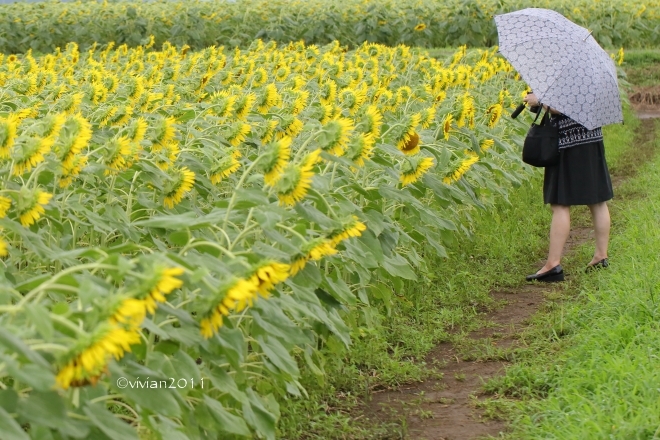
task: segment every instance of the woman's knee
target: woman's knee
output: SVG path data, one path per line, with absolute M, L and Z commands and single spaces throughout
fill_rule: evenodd
M 562 205 L 555 204 L 551 205 L 551 209 L 553 212 L 554 213 L 562 213 L 570 211 L 570 206 L 566 205 Z

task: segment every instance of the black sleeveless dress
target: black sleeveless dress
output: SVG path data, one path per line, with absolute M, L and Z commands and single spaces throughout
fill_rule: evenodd
M 544 203 L 563 205 L 589 205 L 604 202 L 613 198 L 613 192 L 611 180 L 606 161 L 601 127 L 591 130 L 562 114 L 552 116 L 552 122 L 558 126 L 559 136 L 559 164 L 545 168 L 543 191 Z

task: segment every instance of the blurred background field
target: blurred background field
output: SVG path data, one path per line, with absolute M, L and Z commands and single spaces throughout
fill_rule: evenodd
M 648 48 L 660 45 L 660 34 L 656 30 L 660 24 L 660 1 L 654 1 L 522 0 L 428 0 L 424 1 L 354 0 L 331 1 L 327 0 L 237 0 L 192 0 L 147 2 L 133 1 L 19 2 L 5 5 L 0 10 L 0 51 L 6 53 L 21 53 L 31 49 L 37 52 L 49 52 L 74 40 L 84 49 L 96 42 L 102 45 L 112 41 L 119 45 L 135 46 L 146 43 L 150 35 L 155 35 L 157 48 L 165 41 L 178 45 L 188 44 L 193 50 L 209 46 L 246 47 L 256 38 L 284 43 L 303 40 L 308 44 L 324 45 L 334 40 L 353 48 L 367 41 L 393 46 L 399 44 L 422 47 L 455 47 L 465 44 L 474 47 L 488 47 L 497 44 L 493 15 L 529 7 L 551 8 L 563 14 L 573 21 L 592 30 L 594 37 L 605 47 Z

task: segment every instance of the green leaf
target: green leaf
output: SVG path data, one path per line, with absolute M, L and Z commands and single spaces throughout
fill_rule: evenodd
M 246 398 L 245 394 L 239 390 L 234 378 L 227 373 L 222 367 L 215 367 L 212 369 L 206 370 L 208 376 L 213 386 L 222 393 L 228 393 L 231 397 L 237 401 L 241 401 Z
M 281 304 L 273 304 L 274 301 L 262 301 L 258 303 L 258 307 L 251 309 L 251 314 L 256 325 L 261 329 L 263 334 L 268 334 L 279 338 L 284 341 L 289 345 L 304 345 L 311 342 L 313 338 L 305 334 L 303 329 L 299 326 L 294 324 L 282 311 Z M 259 313 L 259 310 L 263 310 L 263 314 Z
M 183 214 L 162 216 L 155 216 L 145 220 L 142 220 L 132 223 L 136 226 L 144 226 L 154 228 L 161 228 L 178 230 L 187 228 L 192 224 L 199 220 L 195 213 L 190 211 Z
M 15 413 L 17 408 L 18 400 L 18 394 L 13 388 L 9 388 L 4 390 L 0 391 L 0 407 L 6 411 L 10 413 Z
M 342 303 L 336 300 L 334 297 L 324 290 L 320 288 L 316 288 L 314 292 L 321 302 L 322 302 L 330 307 L 335 308 L 342 308 Z
M 36 390 L 43 391 L 48 391 L 52 389 L 55 383 L 55 377 L 51 370 L 34 364 L 20 364 L 12 359 L 9 358 L 5 360 L 7 367 L 7 371 L 18 381 L 26 384 Z
M 58 393 L 54 391 L 44 392 L 38 391 L 34 391 L 25 399 L 20 399 L 17 410 L 19 416 L 36 424 L 42 425 L 51 428 L 58 428 L 66 417 L 66 405 Z
M 190 382 L 191 378 L 195 383 L 199 384 L 201 377 L 199 369 L 195 361 L 186 353 L 182 350 L 179 350 L 171 359 L 172 364 L 177 373 L 178 377 L 188 379 Z
M 339 275 L 338 272 L 334 272 L 328 276 L 324 276 L 324 280 L 330 293 L 342 303 L 350 306 L 354 306 L 357 302 L 355 295 L 351 291 L 349 287 Z
M 204 402 L 208 408 L 211 414 L 218 423 L 217 428 L 228 433 L 247 437 L 251 437 L 251 433 L 244 420 L 241 418 L 231 413 L 224 408 L 221 403 L 213 399 L 207 395 L 204 395 Z
M 258 206 L 263 206 L 271 204 L 266 194 L 263 190 L 251 189 L 238 188 L 235 192 L 236 201 L 234 205 L 234 210 L 240 210 Z
M 243 402 L 243 411 L 244 417 L 252 427 L 268 439 L 275 439 L 275 425 L 277 421 L 276 417 L 267 409 L 256 394 L 252 389 L 247 389 L 246 392 L 250 401 L 246 402 Z
M 25 307 L 27 314 L 31 321 L 35 326 L 37 330 L 45 340 L 49 341 L 52 339 L 54 330 L 53 325 L 46 308 L 39 304 L 30 304 Z
M 390 274 L 406 279 L 413 280 L 417 279 L 416 275 L 410 266 L 410 265 L 400 254 L 396 254 L 392 257 L 388 257 L 384 259 L 383 266 Z
M 169 235 L 169 240 L 173 245 L 178 246 L 185 246 L 188 242 L 190 239 L 190 234 L 188 230 L 185 230 L 181 231 L 177 231 L 170 234 Z
M 98 428 L 111 439 L 117 439 L 128 440 L 132 439 L 139 440 L 136 432 L 132 427 L 115 416 L 100 405 L 95 404 L 93 405 L 86 405 L 83 409 L 83 411 L 92 422 Z
M 30 438 L 27 434 L 15 420 L 6 412 L 4 408 L 0 407 L 0 431 L 3 440 L 30 440 Z
M 55 304 L 51 307 L 51 312 L 57 315 L 64 315 L 68 313 L 69 311 L 69 307 L 68 303 L 64 302 L 60 302 Z
M 13 351 L 21 355 L 28 360 L 45 368 L 50 369 L 50 364 L 39 354 L 31 349 L 20 339 L 9 332 L 4 327 L 0 327 L 0 344 Z
M 170 417 L 179 417 L 181 411 L 176 398 L 176 390 L 170 388 L 171 379 L 171 375 L 150 369 L 134 362 L 129 362 L 122 368 L 113 362 L 109 364 L 111 376 L 109 381 L 112 389 L 119 393 L 124 395 L 139 405 L 154 412 Z M 161 389 L 160 382 L 164 380 L 166 382 L 165 387 Z M 151 386 L 153 381 L 159 382 L 156 387 Z M 175 382 L 180 378 L 174 377 Z M 127 380 L 120 382 L 120 378 Z
M 368 229 L 372 231 L 374 235 L 379 236 L 386 226 L 385 222 L 385 218 L 380 212 L 373 210 L 368 210 L 363 213 L 367 218 L 366 224 Z
M 273 337 L 259 335 L 255 338 L 263 351 L 271 362 L 281 370 L 289 374 L 293 377 L 298 377 L 300 373 L 297 364 L 279 340 Z

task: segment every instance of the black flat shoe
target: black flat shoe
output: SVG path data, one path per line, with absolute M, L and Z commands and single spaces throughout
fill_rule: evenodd
M 607 257 L 597 262 L 592 265 L 588 265 L 585 270 L 585 273 L 589 273 L 598 270 L 606 268 L 610 265 L 609 264 Z
M 535 280 L 541 282 L 555 282 L 564 281 L 564 274 L 561 265 L 558 265 L 553 268 L 545 272 L 538 274 L 534 274 L 526 276 L 526 281 L 533 281 Z

